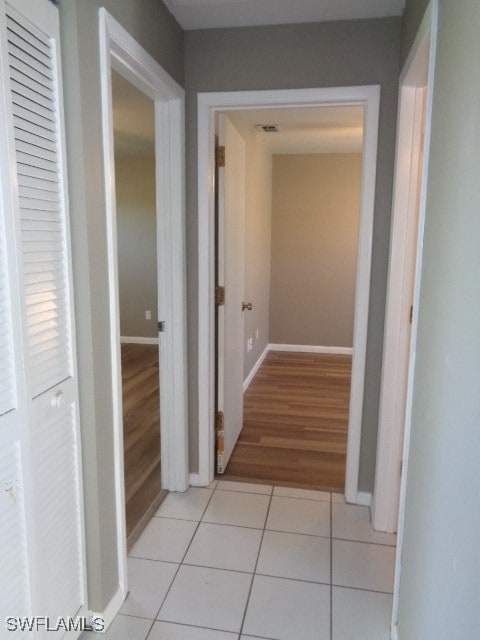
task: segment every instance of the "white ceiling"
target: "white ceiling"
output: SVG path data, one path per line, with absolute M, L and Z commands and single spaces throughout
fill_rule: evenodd
M 112 70 L 112 104 L 115 153 L 122 155 L 154 155 L 154 104 L 152 100 L 119 74 Z
M 241 133 L 253 133 L 267 148 L 272 154 L 345 153 L 361 153 L 363 143 L 363 106 L 349 106 L 347 107 L 326 107 L 275 109 L 257 109 L 229 112 L 229 116 Z M 254 126 L 258 124 L 275 124 L 280 126 L 280 133 L 266 133 L 257 131 Z
M 182 27 L 187 30 L 209 28 L 235 27 L 297 23 L 398 16 L 402 15 L 405 5 L 405 0 L 163 0 Z

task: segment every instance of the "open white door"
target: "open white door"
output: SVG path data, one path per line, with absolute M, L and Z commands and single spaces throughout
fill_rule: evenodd
M 219 115 L 219 146 L 224 148 L 225 162 L 218 169 L 218 229 L 217 262 L 218 274 L 217 285 L 224 288 L 224 303 L 218 305 L 217 328 L 218 349 L 217 362 L 217 416 L 221 417 L 217 421 L 217 473 L 224 472 L 243 425 L 243 366 L 244 320 L 245 242 L 245 191 L 246 153 L 244 140 L 227 116 Z

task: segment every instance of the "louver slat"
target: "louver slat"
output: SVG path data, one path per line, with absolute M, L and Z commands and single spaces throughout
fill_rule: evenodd
M 20 50 L 25 54 L 27 64 L 31 64 L 35 68 L 45 69 L 51 72 L 52 68 L 52 62 L 49 49 L 47 47 L 48 54 L 43 53 L 37 48 L 31 44 L 31 34 L 23 29 L 9 17 L 7 17 L 9 48 L 16 52 Z M 20 37 L 16 32 L 21 33 Z M 23 30 L 23 39 L 21 36 Z
M 33 80 L 40 84 L 44 84 L 45 86 L 49 86 L 48 83 L 51 82 L 52 77 L 51 73 L 47 72 L 43 72 L 41 73 L 30 64 L 25 64 L 19 55 L 12 55 L 10 59 L 10 64 L 11 68 L 16 70 L 16 71 Z
M 11 80 L 29 88 L 32 91 L 38 96 L 42 97 L 47 96 L 51 100 L 53 100 L 53 95 L 51 87 L 51 81 L 47 78 L 35 73 L 34 70 L 28 73 L 28 66 L 27 69 L 27 73 L 18 69 L 14 59 L 11 60 Z M 50 108 L 48 98 L 45 107 Z
M 13 78 L 11 78 L 11 89 L 14 96 L 13 100 L 15 101 L 15 94 L 29 101 L 35 105 L 39 105 L 48 111 L 53 108 L 53 96 L 49 96 L 47 92 L 40 93 L 26 85 L 19 82 Z
M 55 87 L 52 71 L 56 66 L 50 39 L 28 29 L 11 16 L 7 16 L 7 28 L 10 76 L 10 84 L 12 92 L 17 174 L 19 186 L 19 196 L 27 336 L 28 366 L 31 398 L 36 397 L 71 376 L 72 361 L 69 316 L 65 226 L 62 196 L 63 187 L 59 152 L 59 122 Z M 47 286 L 30 289 L 28 284 L 47 282 Z
M 55 161 L 55 154 L 49 150 L 43 147 L 38 147 L 32 144 L 26 144 L 21 140 L 17 139 L 17 150 L 23 152 L 27 152 L 38 157 L 46 159 L 46 160 Z
M 14 115 L 26 122 L 31 120 L 38 126 L 50 132 L 54 131 L 54 125 L 52 121 L 52 115 L 48 109 L 42 108 L 36 104 L 32 104 L 31 101 L 27 100 L 22 96 L 14 95 L 13 100 L 12 107 Z
M 34 72 L 50 80 L 53 79 L 52 69 L 40 62 L 34 57 L 20 48 L 15 49 L 12 45 L 10 60 L 11 58 L 11 66 L 18 68 L 18 63 L 23 64 Z

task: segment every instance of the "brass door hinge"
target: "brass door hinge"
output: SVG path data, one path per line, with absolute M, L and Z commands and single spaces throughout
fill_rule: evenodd
M 224 416 L 223 412 L 217 410 L 215 414 L 216 445 L 217 461 L 217 473 L 223 474 L 225 469 L 224 466 Z
M 217 410 L 215 416 L 215 428 L 217 432 L 223 430 L 224 428 L 224 415 L 222 411 Z
M 411 305 L 410 308 L 409 317 L 409 321 L 411 325 L 413 321 L 413 305 Z
M 222 286 L 216 286 L 215 291 L 215 303 L 217 306 L 221 306 L 225 304 L 225 288 Z
M 215 161 L 216 167 L 225 167 L 225 147 L 223 146 L 217 146 L 215 150 Z

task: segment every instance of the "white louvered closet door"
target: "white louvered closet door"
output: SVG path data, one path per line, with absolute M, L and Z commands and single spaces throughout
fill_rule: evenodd
M 30 606 L 33 613 L 55 619 L 78 614 L 84 602 L 84 540 L 78 412 L 78 396 L 75 357 L 66 180 L 59 45 L 58 10 L 47 0 L 0 0 L 2 11 L 2 73 L 6 95 L 8 131 L 7 153 L 11 179 L 11 210 L 15 232 L 16 262 L 22 349 L 23 389 L 27 428 L 20 435 L 25 445 L 21 457 L 24 468 L 23 477 L 28 479 L 26 510 L 32 520 L 27 526 L 25 552 L 30 568 Z

